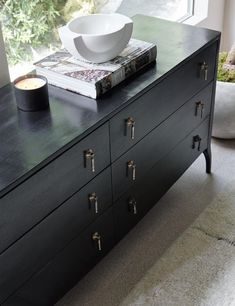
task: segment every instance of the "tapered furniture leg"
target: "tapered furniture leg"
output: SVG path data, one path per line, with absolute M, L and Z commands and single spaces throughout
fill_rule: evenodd
M 205 157 L 206 163 L 206 173 L 211 173 L 211 163 L 212 161 L 211 150 L 212 149 L 208 148 L 207 149 L 203 151 Z

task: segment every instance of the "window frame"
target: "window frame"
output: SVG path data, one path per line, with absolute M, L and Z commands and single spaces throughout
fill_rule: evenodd
M 1 27 L 1 20 L 0 22 L 0 72 L 0 88 L 8 84 L 9 84 L 10 80 L 9 70 L 6 56 L 5 49 L 2 32 Z
M 182 17 L 182 18 L 178 21 L 186 24 L 195 25 L 206 19 L 208 15 L 208 11 L 209 1 L 214 1 L 212 0 L 188 0 L 188 4 L 189 6 L 188 11 L 193 13 L 189 13 Z M 10 82 L 9 72 L 5 51 L 4 43 L 2 38 L 1 23 L 0 21 L 0 57 L 1 55 L 0 64 L 0 69 L 1 73 L 0 82 L 0 88 L 4 86 Z M 190 6 L 193 5 L 193 8 Z
M 198 24 L 207 18 L 208 16 L 209 1 L 214 1 L 212 0 L 193 0 L 193 14 L 184 20 L 183 23 L 191 25 L 196 25 Z
M 188 0 L 188 4 L 186 5 L 188 5 L 187 12 L 186 14 L 177 20 L 177 22 L 183 23 L 187 20 L 193 17 L 194 16 L 194 12 L 195 2 L 198 0 Z

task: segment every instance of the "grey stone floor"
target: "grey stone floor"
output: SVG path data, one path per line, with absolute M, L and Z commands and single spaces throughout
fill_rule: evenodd
M 57 306 L 114 306 L 119 304 L 135 285 L 145 274 L 164 252 L 198 216 L 211 202 L 216 196 L 228 184 L 235 178 L 235 140 L 214 140 L 212 148 L 213 152 L 213 173 L 209 175 L 205 173 L 205 162 L 202 154 L 195 162 L 164 196 L 158 203 L 122 241 L 60 301 L 57 304 Z

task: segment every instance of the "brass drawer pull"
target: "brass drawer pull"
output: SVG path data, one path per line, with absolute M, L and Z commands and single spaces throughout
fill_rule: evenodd
M 196 102 L 195 115 L 196 116 L 198 116 L 199 110 L 200 108 L 200 115 L 201 119 L 203 116 L 204 106 L 204 102 L 203 104 L 200 100 L 199 102 Z
M 136 165 L 132 159 L 131 161 L 127 162 L 127 177 L 129 177 L 129 174 L 131 170 L 132 175 L 131 175 L 133 182 L 136 178 Z
M 87 149 L 89 150 L 85 151 L 85 168 L 89 167 L 88 166 L 89 161 L 90 161 L 91 167 L 91 171 L 94 172 L 95 172 L 95 154 L 93 150 L 91 149 Z
M 200 71 L 202 72 L 200 73 L 203 73 L 204 80 L 207 81 L 208 77 L 208 64 L 206 64 L 205 60 L 201 65 Z
M 201 140 L 202 140 L 199 135 L 197 135 L 193 137 L 193 143 L 192 148 L 195 149 L 196 147 L 196 143 L 197 145 L 197 150 L 200 151 L 201 147 Z
M 93 204 L 95 209 L 95 214 L 98 214 L 99 213 L 98 208 L 98 198 L 95 192 L 94 192 L 90 194 L 89 195 L 89 202 L 92 206 Z
M 102 251 L 101 239 L 101 235 L 97 232 L 96 232 L 92 234 L 92 240 L 96 242 L 97 244 L 98 250 L 101 251 Z
M 135 121 L 132 117 L 128 117 L 126 120 L 126 137 L 128 133 L 129 128 L 130 130 L 131 128 L 131 139 L 134 140 L 135 136 Z
M 137 203 L 135 199 L 136 198 L 131 198 L 128 202 L 130 211 L 135 215 L 137 215 Z

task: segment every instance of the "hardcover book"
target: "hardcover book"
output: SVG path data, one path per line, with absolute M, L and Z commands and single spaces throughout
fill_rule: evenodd
M 114 59 L 104 63 L 96 64 L 90 62 L 82 61 L 73 58 L 69 52 L 64 49 L 56 52 L 39 61 L 34 64 L 38 74 L 45 76 L 48 80 L 49 84 L 93 98 L 97 98 L 115 86 L 152 62 L 156 60 L 157 52 L 157 47 L 153 44 L 135 39 L 131 39 L 126 48 Z

